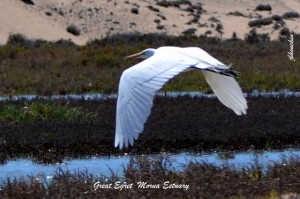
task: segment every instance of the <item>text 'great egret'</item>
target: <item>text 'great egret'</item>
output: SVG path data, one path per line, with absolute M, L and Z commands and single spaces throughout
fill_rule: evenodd
M 247 102 L 240 87 L 234 77 L 238 76 L 236 72 L 216 59 L 200 48 L 194 47 L 181 48 L 179 47 L 161 47 L 157 49 L 150 48 L 136 54 L 125 57 L 128 58 L 136 57 L 145 59 L 145 60 L 129 68 L 123 72 L 119 84 L 116 118 L 115 147 L 119 146 L 120 149 L 129 145 L 133 145 L 134 140 L 138 138 L 139 133 L 143 131 L 145 123 L 150 113 L 155 93 L 169 80 L 180 73 L 194 68 L 201 70 L 206 80 L 219 100 L 226 106 L 234 111 L 238 115 L 246 114 Z

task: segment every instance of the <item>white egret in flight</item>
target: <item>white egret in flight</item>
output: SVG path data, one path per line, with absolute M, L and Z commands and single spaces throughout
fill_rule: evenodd
M 120 149 L 129 145 L 133 145 L 134 140 L 138 138 L 139 133 L 143 131 L 145 123 L 150 113 L 155 93 L 169 80 L 180 73 L 192 69 L 197 69 L 201 70 L 206 80 L 219 100 L 226 106 L 234 111 L 238 115 L 246 114 L 247 102 L 243 94 L 241 89 L 235 79 L 237 73 L 233 70 L 216 59 L 200 48 L 194 47 L 181 48 L 179 47 L 161 47 L 157 49 L 147 49 L 139 53 L 125 57 L 126 58 L 136 57 L 146 59 L 124 71 L 120 79 L 117 103 L 116 118 L 115 147 L 119 146 Z

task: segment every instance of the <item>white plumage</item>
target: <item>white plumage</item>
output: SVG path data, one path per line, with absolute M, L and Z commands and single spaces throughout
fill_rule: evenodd
M 193 68 L 202 70 L 206 80 L 220 101 L 226 106 L 234 111 L 238 115 L 246 114 L 247 102 L 238 84 L 233 77 L 237 74 L 232 69 L 211 56 L 202 49 L 195 47 L 182 48 L 176 47 L 161 47 L 157 49 L 147 49 L 139 53 L 127 57 L 127 58 L 134 57 L 145 58 L 145 60 L 124 71 L 120 79 L 117 104 L 115 142 L 115 147 L 119 146 L 120 149 L 129 145 L 133 145 L 134 140 L 138 138 L 139 133 L 143 131 L 145 122 L 150 114 L 151 109 L 155 93 L 169 80 L 180 73 Z

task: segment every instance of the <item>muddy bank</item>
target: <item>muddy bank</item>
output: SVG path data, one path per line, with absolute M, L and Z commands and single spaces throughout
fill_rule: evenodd
M 180 150 L 190 150 L 194 151 L 227 150 L 268 149 L 278 149 L 291 146 L 296 147 L 300 144 L 300 99 L 295 97 L 283 98 L 268 98 L 262 97 L 248 98 L 249 109 L 246 116 L 236 116 L 232 111 L 225 107 L 216 99 L 182 97 L 172 98 L 156 97 L 151 115 L 146 124 L 143 132 L 135 143 L 134 147 L 121 151 L 113 147 L 115 123 L 115 115 L 116 99 L 97 101 L 73 101 L 63 102 L 75 107 L 81 107 L 83 111 L 97 113 L 97 116 L 90 119 L 79 119 L 71 121 L 47 120 L 12 122 L 0 122 L 0 129 L 0 157 L 2 162 L 10 158 L 22 156 L 31 156 L 39 162 L 44 163 L 60 162 L 64 157 L 75 157 L 99 154 L 106 155 L 128 152 L 137 153 L 149 153 L 165 151 L 172 152 Z M 9 103 L 19 103 L 24 104 L 24 102 L 5 102 Z

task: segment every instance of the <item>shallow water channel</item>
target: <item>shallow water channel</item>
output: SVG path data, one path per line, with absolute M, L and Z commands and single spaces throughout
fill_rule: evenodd
M 117 94 L 110 94 L 88 93 L 86 94 L 78 94 L 56 95 L 49 96 L 27 95 L 5 96 L 0 96 L 0 102 L 25 100 L 29 101 L 38 99 L 47 100 L 82 100 L 87 101 L 92 100 L 115 99 L 117 98 Z M 267 92 L 254 90 L 254 91 L 248 93 L 244 93 L 245 97 L 264 97 L 277 98 L 281 97 L 285 98 L 290 97 L 300 97 L 300 91 L 280 90 L 281 91 Z M 216 95 L 203 92 L 195 91 L 190 91 L 186 92 L 159 92 L 155 95 L 165 97 L 175 97 L 186 96 L 191 97 L 212 98 L 216 98 Z
M 111 176 L 112 172 L 121 177 L 124 175 L 123 168 L 127 166 L 131 157 L 138 158 L 141 156 L 122 155 L 124 156 L 95 157 L 83 159 L 64 160 L 63 163 L 50 165 L 37 164 L 29 159 L 22 159 L 10 160 L 5 164 L 0 166 L 0 184 L 6 181 L 7 177 L 13 178 L 20 178 L 30 176 L 36 176 L 40 174 L 46 177 L 47 180 L 51 181 L 52 177 L 59 169 L 73 173 L 80 171 L 86 171 L 96 176 L 107 177 Z M 189 162 L 200 162 L 210 163 L 219 166 L 230 165 L 237 169 L 253 166 L 258 163 L 260 165 L 265 169 L 276 162 L 280 163 L 283 157 L 300 156 L 300 149 L 286 149 L 281 151 L 258 151 L 236 152 L 229 152 L 195 153 L 184 152 L 176 154 L 168 154 L 164 153 L 160 154 L 148 155 L 148 158 L 156 158 L 160 156 L 165 156 L 171 159 L 172 165 L 170 169 L 177 171 L 183 170 Z

